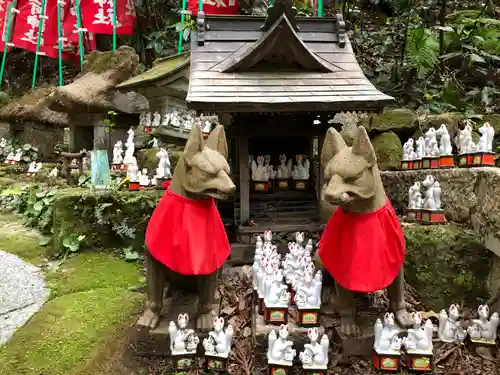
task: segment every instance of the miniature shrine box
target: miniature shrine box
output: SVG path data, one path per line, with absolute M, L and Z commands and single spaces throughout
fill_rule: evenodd
M 495 153 L 489 152 L 480 152 L 476 153 L 470 154 L 470 158 L 468 160 L 468 166 L 476 167 L 485 166 L 495 166 Z
M 458 157 L 458 166 L 461 167 L 468 167 L 470 163 L 468 162 L 472 160 L 471 154 L 460 154 Z
M 174 370 L 180 371 L 184 371 L 193 369 L 196 365 L 196 362 L 195 353 L 188 353 L 190 354 L 185 354 L 171 355 L 172 361 L 172 366 Z
M 454 163 L 454 156 L 452 155 L 441 155 L 439 161 L 439 168 L 452 168 L 455 166 Z
M 467 343 L 470 348 L 472 352 L 475 352 L 477 348 L 486 348 L 490 349 L 492 353 L 497 350 L 496 349 L 496 340 L 487 340 L 482 338 L 474 339 L 469 336 L 471 335 L 468 335 Z
M 372 355 L 372 364 L 375 369 L 382 372 L 394 372 L 399 371 L 400 367 L 400 359 L 401 355 L 398 353 L 379 353 L 375 350 L 373 350 Z
M 427 353 L 423 353 L 417 350 L 407 350 L 405 358 L 406 365 L 410 371 L 415 372 L 419 372 L 428 373 L 432 372 L 433 360 L 433 352 Z
M 118 164 L 111 164 L 111 170 L 114 172 L 122 172 L 127 170 L 127 165 L 122 163 Z
M 287 324 L 288 318 L 288 306 L 272 305 L 270 306 L 265 306 L 264 311 L 264 319 L 266 324 L 271 324 L 276 325 Z
M 268 181 L 264 182 L 265 181 L 252 181 L 252 190 L 256 191 L 257 192 L 266 192 L 270 191 L 271 185 Z
M 422 159 L 422 163 L 421 168 L 424 169 L 435 169 L 439 168 L 440 164 L 439 165 L 440 159 L 439 157 L 425 157 Z
M 131 182 L 133 181 L 129 182 L 129 190 L 134 191 L 138 191 L 140 190 L 140 186 L 139 182 Z
M 276 179 L 275 182 L 275 188 L 278 190 L 288 190 L 290 186 L 289 181 L 288 179 Z
M 406 221 L 411 222 L 416 222 L 421 220 L 421 210 L 419 209 L 411 209 L 407 208 L 406 211 Z
M 299 326 L 304 327 L 316 327 L 320 325 L 320 308 L 305 308 L 301 309 L 297 307 L 296 316 L 296 322 Z
M 292 366 L 288 366 L 276 364 L 268 364 L 266 375 L 289 375 L 291 374 Z
M 31 177 L 36 173 L 32 172 L 27 172 L 26 175 L 27 177 Z
M 411 169 L 421 169 L 422 167 L 422 160 L 420 159 L 418 160 L 414 160 L 413 163 L 413 168 Z
M 205 355 L 204 369 L 209 372 L 223 373 L 227 373 L 228 355 L 222 356 L 217 356 Z
M 327 375 L 327 367 L 326 365 L 321 368 L 318 368 L 310 367 L 306 365 L 302 365 L 302 372 L 303 374 L 312 375 Z
M 421 218 L 420 221 L 425 224 L 441 224 L 446 222 L 446 219 L 444 214 L 444 210 L 420 210 L 421 214 Z
M 307 180 L 293 180 L 293 182 L 294 190 L 303 191 L 303 190 L 307 190 L 309 186 L 309 181 Z
M 402 170 L 406 170 L 413 169 L 413 164 L 415 163 L 411 160 L 403 160 L 401 163 L 400 169 Z

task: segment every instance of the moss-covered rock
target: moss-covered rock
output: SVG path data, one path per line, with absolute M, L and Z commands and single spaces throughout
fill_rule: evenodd
M 119 246 L 131 246 L 136 249 L 141 249 L 144 242 L 144 235 L 147 223 L 162 193 L 156 190 L 135 192 L 123 191 L 112 192 L 101 194 L 95 194 L 87 189 L 69 188 L 58 191 L 53 208 L 53 228 L 52 245 L 48 249 L 48 255 L 53 256 L 63 253 L 67 250 L 64 244 L 67 237 L 73 235 L 80 235 L 85 236 L 80 245 L 80 249 L 100 249 Z
M 421 300 L 425 307 L 437 311 L 457 301 L 463 302 L 468 306 L 474 306 L 488 299 L 489 295 L 487 288 L 491 263 L 493 254 L 482 246 L 480 236 L 472 231 L 466 230 L 454 224 L 449 224 L 441 226 L 408 225 L 403 228 L 406 241 L 405 275 L 408 282 L 419 292 Z
M 363 125 L 369 132 L 381 132 L 392 131 L 398 134 L 402 132 L 411 134 L 415 130 L 417 126 L 415 113 L 408 109 L 402 108 L 400 109 L 387 109 L 381 114 L 372 116 L 361 121 L 359 125 Z
M 147 149 L 138 150 L 137 154 L 138 164 L 143 168 L 148 168 L 148 170 L 155 170 L 158 165 L 158 160 L 156 155 L 159 149 L 155 148 L 151 148 Z M 171 169 L 172 174 L 176 166 L 180 156 L 183 154 L 179 151 L 175 151 L 169 150 L 169 157 L 171 164 Z
M 402 145 L 400 139 L 394 132 L 390 131 L 383 133 L 379 134 L 372 139 L 372 144 L 374 148 L 375 152 L 377 156 L 378 165 L 381 170 L 393 170 L 398 168 L 402 159 L 403 153 Z

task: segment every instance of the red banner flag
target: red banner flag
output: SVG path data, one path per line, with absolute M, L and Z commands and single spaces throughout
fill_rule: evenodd
M 218 15 L 238 15 L 239 4 L 238 0 L 203 0 L 203 11 L 205 14 Z M 188 9 L 191 13 L 191 15 L 196 16 L 199 10 L 199 0 L 188 0 Z
M 2 36 L 0 39 L 0 51 L 3 52 L 5 44 L 5 42 L 7 38 L 8 16 L 9 0 L 0 0 L 0 29 L 2 32 Z
M 113 0 L 81 0 L 80 4 L 83 27 L 88 30 L 88 32 L 99 34 L 113 34 L 113 23 L 114 19 L 113 10 L 114 7 Z M 136 16 L 134 0 L 116 0 L 116 33 L 121 34 L 128 35 L 133 33 L 133 28 L 135 25 Z
M 68 45 L 69 45 L 72 52 L 79 56 L 80 52 L 79 41 L 79 33 L 77 12 L 76 5 L 76 0 L 70 0 L 69 5 L 70 5 L 69 10 L 66 11 L 63 22 L 63 32 L 68 41 Z M 94 33 L 90 33 L 80 24 L 80 30 L 82 34 L 82 41 L 84 48 L 84 53 L 96 49 L 96 42 Z M 80 15 L 81 18 L 81 12 Z
M 12 42 L 17 48 L 21 48 L 29 51 L 36 52 L 37 43 L 39 31 L 42 0 L 18 0 L 17 8 L 19 12 L 16 16 L 15 25 L 13 32 Z M 40 54 L 55 58 L 59 57 L 57 47 L 58 43 L 57 12 L 57 0 L 46 0 L 43 20 L 39 51 Z

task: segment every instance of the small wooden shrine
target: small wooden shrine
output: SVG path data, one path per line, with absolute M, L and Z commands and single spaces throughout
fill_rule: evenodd
M 218 113 L 230 143 L 230 160 L 238 189 L 234 204 L 234 217 L 236 232 L 236 241 L 240 244 L 251 244 L 255 235 L 269 229 L 285 242 L 291 233 L 303 230 L 313 236 L 321 231 L 318 200 L 322 177 L 313 145 L 317 141 L 320 153 L 329 118 L 342 111 L 380 111 L 394 99 L 378 91 L 364 75 L 358 64 L 347 35 L 348 26 L 340 13 L 331 18 L 297 17 L 291 1 L 277 0 L 268 10 L 267 17 L 245 16 L 211 16 L 200 14 L 197 21 L 198 31 L 192 35 L 191 64 L 187 102 L 188 108 L 203 112 Z M 290 178 L 287 187 L 270 180 L 265 185 L 253 180 L 250 156 L 267 156 L 270 165 L 280 166 L 279 157 L 283 154 L 295 164 L 298 154 L 309 160 L 310 169 L 308 178 L 302 185 Z

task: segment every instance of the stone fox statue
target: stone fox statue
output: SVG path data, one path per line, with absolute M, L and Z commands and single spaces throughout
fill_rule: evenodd
M 340 332 L 347 336 L 355 336 L 361 333 L 355 322 L 354 292 L 373 292 L 388 287 L 388 291 L 392 310 L 398 323 L 405 327 L 411 326 L 411 321 L 405 307 L 403 268 L 405 242 L 397 216 L 384 191 L 374 150 L 364 127 L 358 127 L 352 146 L 348 148 L 341 135 L 332 127 L 327 132 L 321 155 L 321 164 L 324 169 L 325 182 L 321 192 L 321 199 L 338 208 L 328 210 L 322 202 L 322 220 L 327 223 L 322 235 L 316 261 L 322 264 L 335 280 L 337 293 L 337 304 L 341 318 Z
M 146 256 L 147 291 L 148 295 L 145 313 L 139 320 L 137 324 L 153 328 L 158 325 L 163 304 L 164 291 L 172 284 L 172 278 L 175 274 L 196 276 L 199 286 L 199 301 L 197 321 L 197 327 L 202 330 L 210 329 L 212 324 L 212 306 L 214 302 L 216 283 L 219 269 L 230 254 L 230 247 L 222 221 L 215 205 L 214 199 L 225 199 L 237 189 L 229 176 L 230 172 L 227 160 L 227 144 L 223 126 L 219 125 L 212 132 L 205 142 L 200 126 L 193 127 L 183 153 L 176 166 L 170 186 L 161 199 L 151 217 L 146 232 L 146 244 L 148 248 Z

